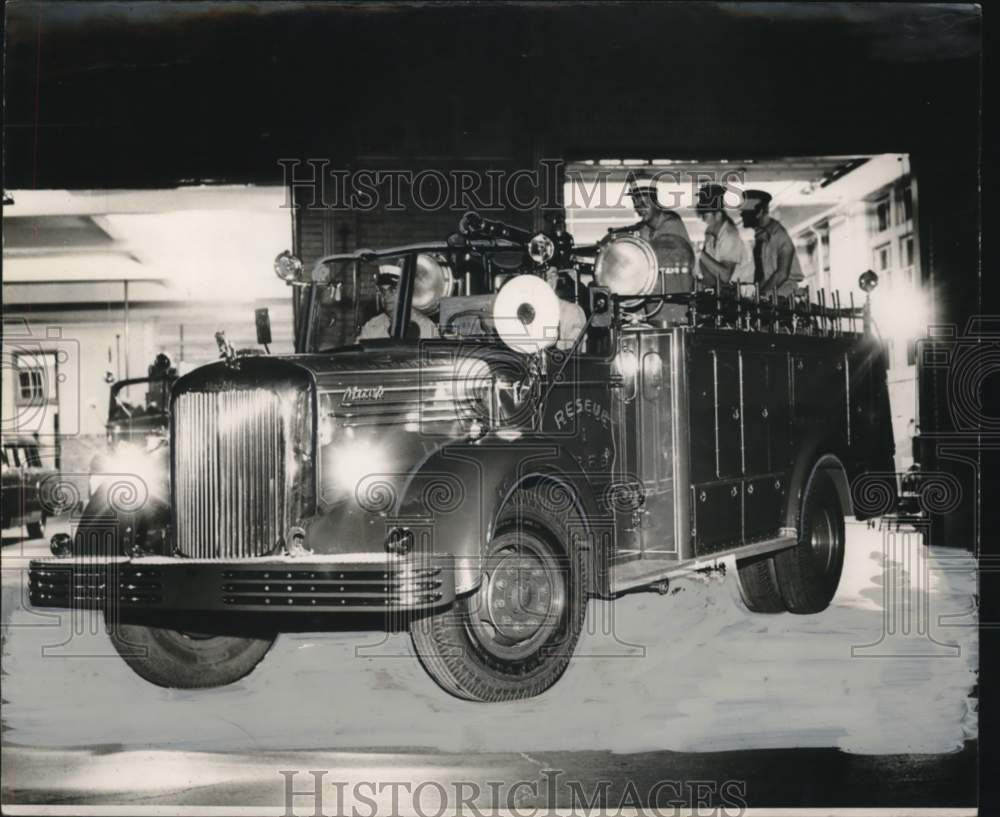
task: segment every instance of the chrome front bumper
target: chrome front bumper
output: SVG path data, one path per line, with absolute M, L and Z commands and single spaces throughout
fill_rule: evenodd
M 52 608 L 109 608 L 185 612 L 238 611 L 261 612 L 373 612 L 379 610 L 420 610 L 449 604 L 455 600 L 455 582 L 452 556 L 441 554 L 401 557 L 371 553 L 297 557 L 266 557 L 244 560 L 227 560 L 154 557 L 119 558 L 79 557 L 32 560 L 29 569 L 29 598 L 32 606 Z

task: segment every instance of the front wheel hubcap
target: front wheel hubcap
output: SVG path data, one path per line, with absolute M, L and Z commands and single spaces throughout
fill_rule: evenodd
M 487 593 L 487 613 L 498 634 L 512 641 L 523 641 L 535 634 L 549 616 L 552 593 L 552 587 L 543 565 L 535 557 L 513 554 L 504 554 L 490 577 Z
M 505 659 L 514 659 L 528 656 L 544 641 L 561 620 L 566 604 L 566 592 L 562 574 L 552 555 L 533 543 L 522 543 L 497 548 L 487 560 L 480 589 L 476 600 L 478 608 L 472 618 L 472 628 L 480 643 L 490 652 Z

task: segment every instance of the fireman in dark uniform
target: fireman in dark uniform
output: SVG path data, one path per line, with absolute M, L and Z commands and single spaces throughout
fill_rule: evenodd
M 768 213 L 772 196 L 763 190 L 745 190 L 742 211 L 743 226 L 755 228 L 755 237 L 753 255 L 755 271 L 755 281 L 762 295 L 772 293 L 783 296 L 791 296 L 802 283 L 803 275 L 793 241 L 784 226 Z

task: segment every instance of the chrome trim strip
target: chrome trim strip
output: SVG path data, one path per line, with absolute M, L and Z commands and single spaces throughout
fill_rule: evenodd
M 718 351 L 713 348 L 710 352 L 712 358 L 713 378 L 714 431 L 714 443 L 715 471 L 716 477 L 721 477 L 719 432 L 720 424 L 719 401 L 718 368 Z
M 848 447 L 852 445 L 851 412 L 851 390 L 850 367 L 850 360 L 849 355 L 845 352 L 843 356 L 843 360 L 845 376 L 845 391 L 846 413 L 846 435 Z M 917 369 L 921 368 L 918 365 Z
M 693 557 L 693 545 L 690 527 L 690 500 L 689 434 L 690 430 L 686 351 L 686 334 L 684 328 L 676 328 L 671 332 L 670 347 L 670 381 L 672 405 L 671 410 L 671 431 L 673 439 L 674 543 L 674 550 L 682 559 Z

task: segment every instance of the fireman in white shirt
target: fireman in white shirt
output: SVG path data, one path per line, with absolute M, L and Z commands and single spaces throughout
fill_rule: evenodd
M 698 259 L 697 276 L 708 286 L 717 288 L 722 283 L 754 284 L 754 263 L 752 253 L 740 236 L 739 229 L 726 212 L 724 198 L 727 189 L 717 184 L 704 184 L 699 191 L 695 211 L 706 226 L 704 248 Z
M 398 287 L 401 276 L 401 269 L 398 265 L 380 265 L 376 280 L 376 285 L 380 295 L 383 311 L 366 322 L 361 328 L 359 339 L 389 338 L 391 332 L 393 319 L 396 309 Z M 406 339 L 411 340 L 434 338 L 438 336 L 437 325 L 418 310 L 411 308 L 410 324 L 406 333 Z

